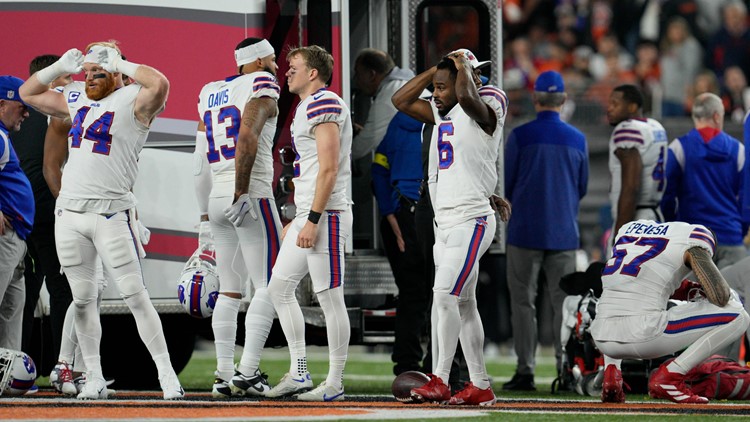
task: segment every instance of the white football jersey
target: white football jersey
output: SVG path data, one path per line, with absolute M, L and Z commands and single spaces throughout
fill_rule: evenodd
M 314 131 L 318 124 L 331 122 L 337 124 L 339 128 L 340 143 L 338 172 L 336 182 L 325 209 L 330 210 L 343 210 L 348 209 L 352 202 L 347 189 L 351 179 L 351 169 L 350 158 L 353 132 L 350 111 L 342 99 L 336 94 L 325 89 L 321 89 L 298 104 L 291 126 L 292 144 L 296 155 L 294 163 L 294 199 L 297 209 L 297 216 L 305 215 L 309 213 L 314 198 L 319 167 L 316 140 Z
M 640 154 L 642 162 L 642 170 L 639 197 L 636 206 L 651 207 L 659 205 L 666 185 L 665 173 L 667 156 L 668 140 L 666 132 L 662 125 L 654 119 L 629 119 L 619 123 L 612 133 L 609 145 L 609 168 L 611 176 L 610 197 L 613 221 L 617 220 L 617 206 L 622 186 L 620 161 L 615 155 L 615 150 L 621 148 L 636 148 Z
M 701 225 L 694 225 L 682 222 L 657 223 L 650 220 L 638 220 L 624 225 L 619 231 L 615 240 L 613 255 L 607 262 L 602 274 L 603 293 L 598 305 L 597 318 L 638 315 L 665 310 L 669 298 L 678 287 L 690 270 L 684 263 L 685 252 L 692 247 L 704 248 L 713 256 L 716 247 L 714 238 L 708 229 Z
M 196 149 L 206 153 L 213 177 L 211 197 L 230 196 L 234 193 L 235 184 L 235 156 L 236 142 L 239 135 L 243 112 L 247 103 L 255 98 L 268 97 L 277 101 L 281 90 L 275 78 L 271 73 L 259 71 L 243 75 L 238 75 L 206 84 L 200 92 L 198 107 L 199 115 L 206 128 L 207 145 L 196 145 Z M 272 181 L 274 172 L 272 150 L 277 121 L 277 116 L 267 118 L 258 142 L 258 148 L 251 174 L 248 193 L 251 198 L 273 198 Z
M 96 101 L 89 99 L 86 95 L 84 82 L 74 82 L 65 86 L 63 93 L 68 105 L 72 123 L 68 138 L 68 158 L 62 178 L 62 183 L 57 205 L 71 210 L 101 213 L 112 213 L 132 208 L 135 204 L 135 198 L 131 191 L 138 173 L 138 158 L 150 129 L 137 120 L 134 114 L 134 104 L 141 85 L 133 84 L 118 89 L 103 99 Z
M 430 101 L 436 126 L 432 134 L 431 145 L 435 148 L 432 153 L 437 155 L 437 184 L 433 200 L 435 208 L 435 221 L 440 228 L 445 229 L 475 218 L 494 214 L 489 199 L 495 190 L 498 178 L 498 168 L 497 161 L 501 146 L 504 122 L 507 111 L 507 97 L 503 91 L 495 87 L 486 86 L 479 89 L 480 98 L 495 111 L 497 118 L 496 128 L 492 135 L 487 134 L 457 103 L 445 117 L 440 115 L 433 101 Z

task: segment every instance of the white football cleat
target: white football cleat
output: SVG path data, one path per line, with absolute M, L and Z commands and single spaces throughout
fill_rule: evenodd
M 305 372 L 303 375 L 293 376 L 289 373 L 285 374 L 277 385 L 268 391 L 265 396 L 273 398 L 280 397 L 285 397 L 305 392 L 311 390 L 313 387 L 313 383 L 309 372 Z
M 175 372 L 170 369 L 170 371 L 159 379 L 160 384 L 163 391 L 163 396 L 164 400 L 171 400 L 184 398 L 185 393 Z
M 267 375 L 260 372 L 260 370 L 256 369 L 252 376 L 247 376 L 238 371 L 235 374 L 232 378 L 229 386 L 234 394 L 238 395 L 253 396 L 265 396 L 271 389 L 271 388 L 267 380 Z
M 107 399 L 111 393 L 111 391 L 107 389 L 106 381 L 101 377 L 88 377 L 80 392 L 77 396 L 78 399 L 85 400 Z
M 328 386 L 324 380 L 319 386 L 312 390 L 295 396 L 299 401 L 313 401 L 328 402 L 345 400 L 343 385 L 341 389 L 337 389 L 332 386 Z

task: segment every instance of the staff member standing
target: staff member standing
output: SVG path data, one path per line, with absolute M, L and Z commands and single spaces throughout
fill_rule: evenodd
M 561 327 L 562 304 L 566 294 L 558 287 L 561 276 L 575 271 L 575 251 L 579 246 L 579 232 L 577 220 L 580 200 L 586 194 L 588 181 L 588 152 L 584 135 L 578 130 L 560 119 L 560 112 L 566 99 L 563 78 L 556 71 L 548 71 L 539 75 L 534 86 L 533 101 L 537 115 L 536 119 L 513 130 L 508 138 L 505 156 L 505 192 L 514 209 L 508 225 L 507 274 L 511 303 L 511 320 L 515 350 L 518 358 L 516 372 L 512 379 L 503 385 L 503 390 L 535 390 L 534 376 L 536 347 L 538 343 L 535 305 L 540 272 L 543 268 L 553 309 L 553 327 Z M 561 357 L 560 331 L 553 330 L 555 337 L 555 353 L 559 365 Z
M 26 104 L 22 101 L 18 91 L 24 80 L 11 76 L 0 76 L 0 347 L 15 350 L 21 350 L 22 322 L 22 314 L 25 300 L 24 259 L 26 248 L 25 240 L 31 232 L 35 213 L 33 192 L 29 181 L 21 168 L 20 163 L 9 139 L 9 131 L 19 131 L 22 122 L 29 116 Z

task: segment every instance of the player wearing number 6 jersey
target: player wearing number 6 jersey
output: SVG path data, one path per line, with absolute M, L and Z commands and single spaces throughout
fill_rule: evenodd
M 97 255 L 101 258 L 106 273 L 114 279 L 121 295 L 135 317 L 139 333 L 154 360 L 165 399 L 182 398 L 184 392 L 171 365 L 161 323 L 144 286 L 139 259 L 144 255 L 138 235 L 134 235 L 135 198 L 131 191 L 138 172 L 138 156 L 144 144 L 153 119 L 163 110 L 169 89 L 169 81 L 155 68 L 124 61 L 115 43 L 99 42 L 88 45 L 84 53 L 72 48 L 52 65 L 35 73 L 19 90 L 24 100 L 38 110 L 53 117 L 73 119 L 69 135 L 69 154 L 56 207 L 55 235 L 58 257 L 70 284 L 76 309 L 75 324 L 81 350 L 87 371 L 85 386 L 78 397 L 82 399 L 100 399 L 108 397 L 108 393 L 102 373 L 99 351 L 101 327 L 97 310 L 98 283 L 95 274 Z M 48 88 L 50 82 L 62 74 L 78 74 L 82 69 L 85 74 L 85 82 L 74 82 L 66 86 L 62 93 Z M 120 73 L 130 75 L 137 83 L 124 87 Z
M 506 107 L 504 94 L 496 88 L 477 88 L 474 70 L 471 65 L 472 55 L 465 50 L 459 50 L 444 58 L 440 63 L 412 79 L 394 95 L 392 101 L 399 110 L 423 122 L 435 125 L 433 140 L 437 162 L 437 178 L 434 197 L 436 229 L 435 260 L 437 267 L 434 288 L 434 305 L 437 311 L 437 331 L 438 353 L 434 374 L 424 386 L 412 390 L 412 395 L 416 400 L 441 402 L 448 401 L 452 404 L 490 405 L 496 400 L 490 385 L 483 359 L 483 326 L 478 312 L 475 294 L 479 259 L 488 248 L 492 240 L 496 223 L 490 201 L 498 181 L 498 161 Z M 463 390 L 451 397 L 447 384 L 451 364 L 459 338 L 469 368 L 471 383 Z M 421 93 L 431 82 L 435 88 L 431 101 L 419 99 Z
M 266 39 L 248 38 L 238 44 L 234 52 L 239 74 L 206 84 L 200 92 L 198 107 L 200 121 L 196 140 L 195 161 L 196 188 L 201 210 L 202 233 L 208 223 L 214 238 L 220 285 L 220 292 L 212 318 L 217 360 L 217 371 L 212 393 L 214 397 L 227 397 L 233 394 L 264 395 L 270 388 L 259 370 L 260 356 L 274 318 L 274 309 L 266 288 L 279 248 L 281 227 L 272 191 L 273 164 L 272 147 L 277 121 L 277 102 L 280 90 L 275 77 L 277 69 L 274 50 Z M 246 334 L 243 354 L 235 374 L 234 355 L 238 315 L 243 284 L 248 275 L 255 290 L 245 317 Z
M 615 127 L 609 143 L 609 168 L 611 175 L 610 196 L 612 217 L 614 226 L 612 236 L 616 234 L 622 225 L 633 220 L 645 218 L 662 221 L 659 206 L 666 184 L 665 175 L 668 137 L 662 125 L 654 119 L 642 117 L 643 96 L 634 85 L 622 85 L 615 88 L 610 96 L 607 112 L 608 123 Z
M 605 356 L 605 366 L 602 400 L 606 402 L 621 402 L 625 400 L 620 369 L 621 359 L 652 359 L 686 349 L 672 362 L 661 366 L 648 383 L 651 397 L 663 398 L 680 403 L 707 403 L 707 399 L 693 394 L 684 383 L 683 374 L 742 335 L 750 323 L 750 319 L 738 297 L 729 287 L 712 260 L 716 247 L 716 237 L 706 227 L 679 222 L 659 223 L 649 220 L 639 220 L 625 224 L 617 233 L 613 253 L 602 273 L 603 292 L 598 304 L 596 318 L 591 326 L 591 332 L 597 346 Z M 704 297 L 667 308 L 667 301 L 691 270 L 696 274 Z

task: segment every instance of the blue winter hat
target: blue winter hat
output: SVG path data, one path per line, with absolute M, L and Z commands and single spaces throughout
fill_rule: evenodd
M 27 105 L 21 98 L 19 91 L 20 86 L 25 82 L 23 80 L 14 76 L 4 75 L 0 77 L 0 99 L 20 102 L 26 106 Z
M 554 71 L 545 71 L 538 76 L 535 82 L 534 91 L 538 92 L 559 93 L 564 92 L 564 84 L 562 76 L 558 72 Z

